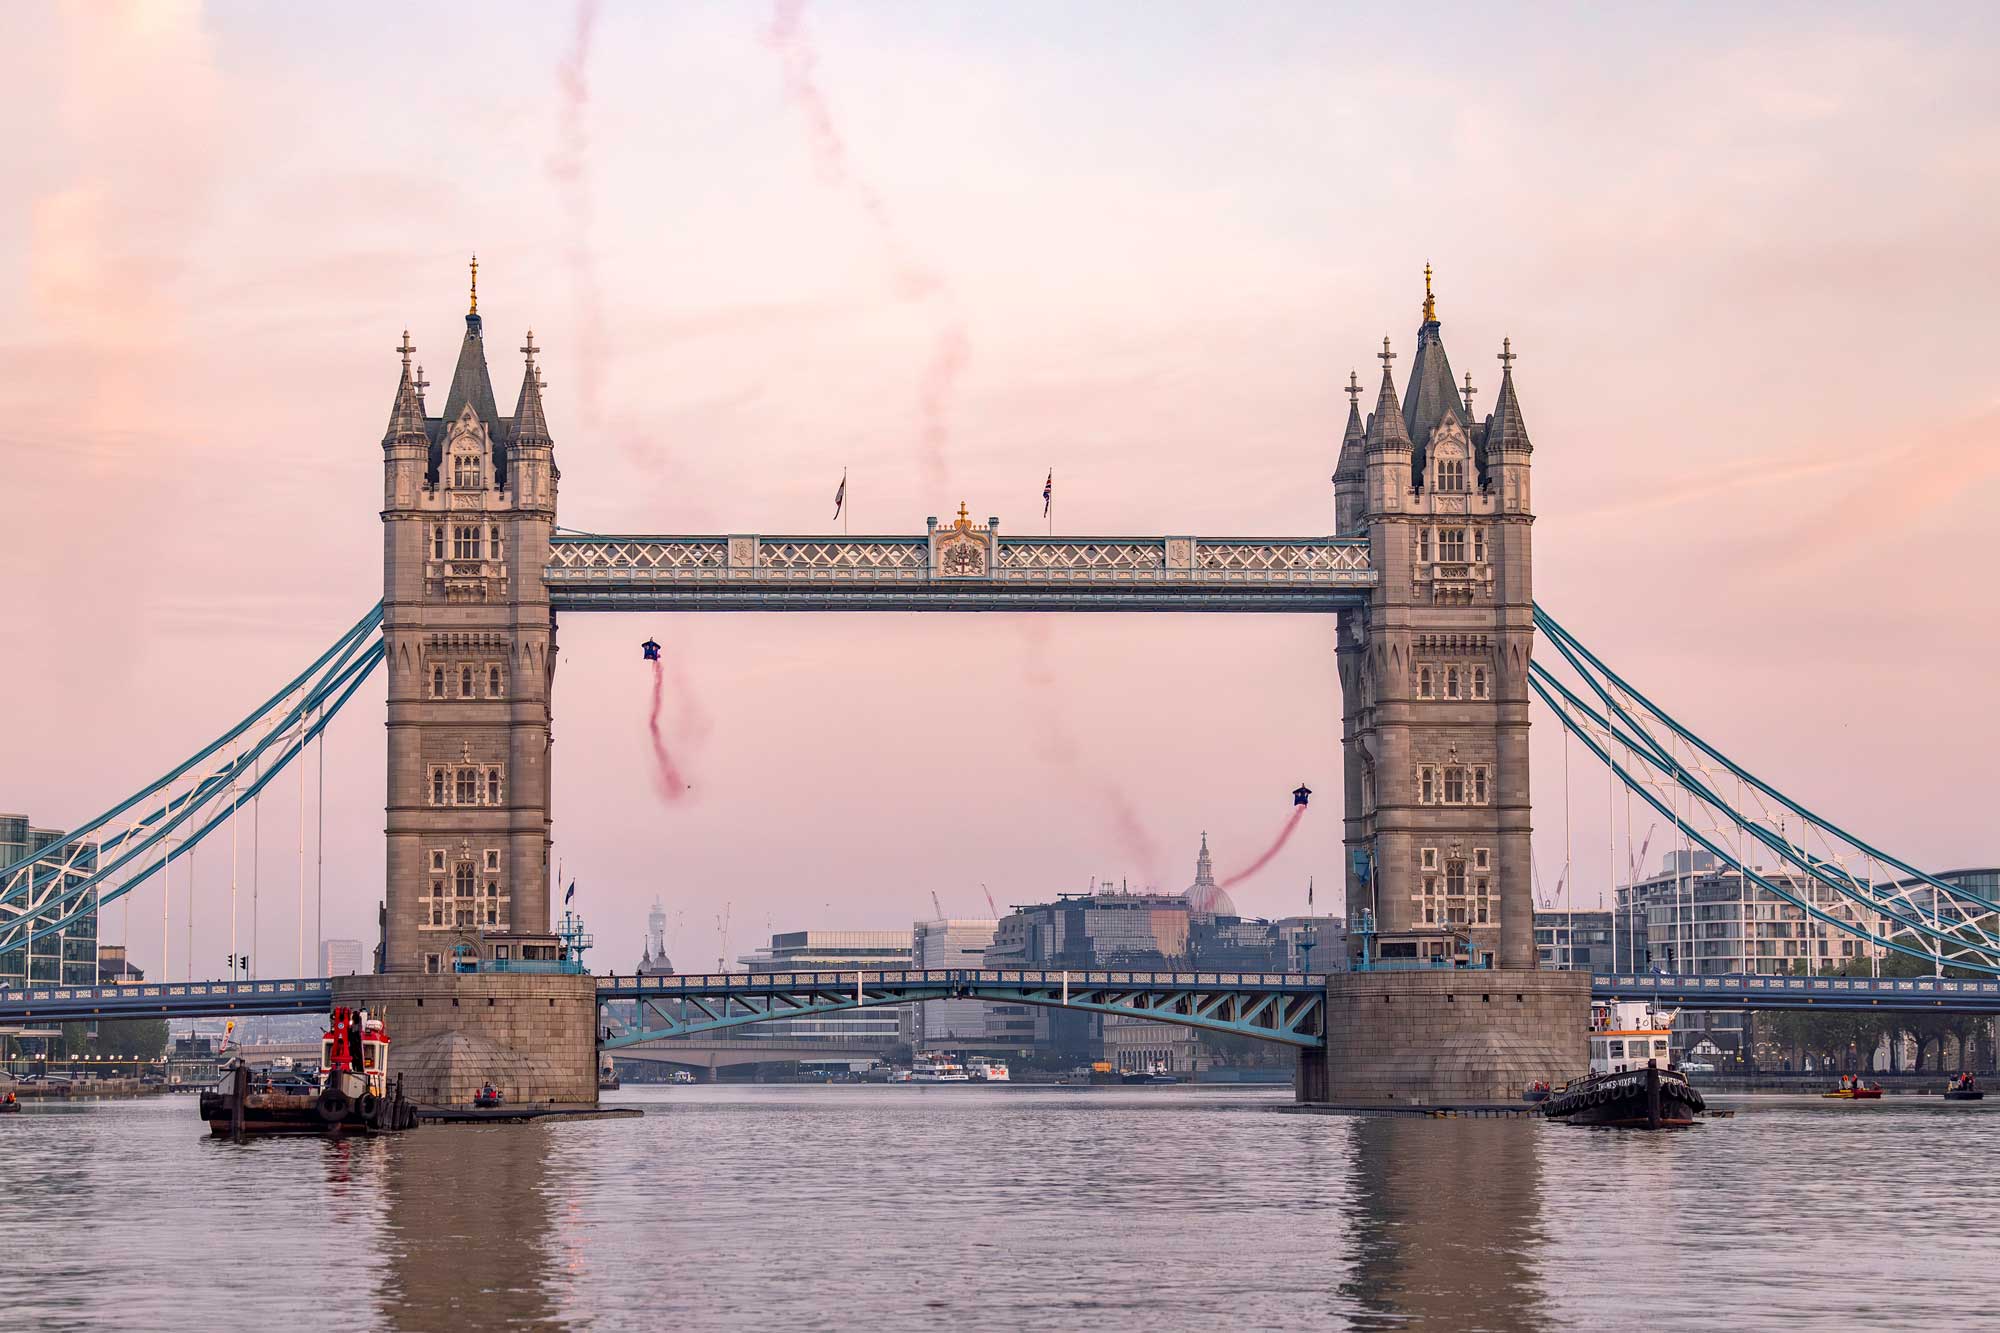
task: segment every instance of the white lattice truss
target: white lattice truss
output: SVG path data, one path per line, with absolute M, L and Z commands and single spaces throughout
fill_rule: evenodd
M 1536 657 L 1530 683 L 1566 728 L 1565 745 L 1578 741 L 1608 768 L 1625 791 L 1625 834 L 1629 852 L 1633 798 L 1663 818 L 1679 849 L 1710 852 L 1742 881 L 1790 905 L 1783 913 L 1808 942 L 1844 935 L 1867 941 L 1866 954 L 1879 958 L 1892 953 L 1924 959 L 1936 970 L 1955 966 L 2000 975 L 2000 905 L 1917 870 L 1809 812 L 1692 736 L 1643 696 L 1559 639 L 1552 645 L 1573 670 L 1560 677 Z M 1704 938 L 1694 932 L 1691 889 L 1688 921 L 1675 926 L 1676 969 L 1691 970 L 1684 954 Z M 1813 951 L 1808 965 L 1818 966 L 1823 959 Z M 1825 961 L 1839 961 L 1830 947 Z
M 922 537 L 744 537 L 560 537 L 552 543 L 546 577 L 553 587 L 586 587 L 596 584 L 697 585 L 723 583 L 846 583 L 860 585 L 904 585 L 945 581 L 932 570 L 930 540 Z M 992 567 L 980 578 L 992 584 L 1179 584 L 1254 587 L 1360 587 L 1373 581 L 1366 542 L 1334 539 L 1209 541 L 1174 537 L 1075 539 L 1001 537 L 994 541 Z

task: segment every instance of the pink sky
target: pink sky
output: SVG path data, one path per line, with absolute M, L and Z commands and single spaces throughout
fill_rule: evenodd
M 1506 334 L 1535 451 L 1539 600 L 1636 681 L 1801 800 L 1925 865 L 1991 864 L 1996 614 L 1987 501 L 1999 480 L 2000 106 L 1988 10 L 1910 21 L 1867 9 L 1510 17 L 1489 7 L 1341 14 L 1321 6 L 893 7 L 826 3 L 783 25 L 755 6 L 606 6 L 588 23 L 557 7 L 324 10 L 95 5 L 15 11 L 1 62 L 10 207 L 0 209 L 0 447 L 10 504 L 0 543 L 10 614 L 0 619 L 0 805 L 58 825 L 86 819 L 218 732 L 379 597 L 379 447 L 406 325 L 434 382 L 447 379 L 462 324 L 465 255 L 476 249 L 497 394 L 512 403 L 525 329 L 543 346 L 566 525 L 597 531 L 820 531 L 846 466 L 856 531 L 915 533 L 964 501 L 1016 529 L 1038 526 L 1041 478 L 1055 468 L 1058 528 L 1080 533 L 1324 534 L 1348 369 L 1369 378 L 1382 334 L 1412 346 L 1425 260 L 1435 263 L 1446 347 L 1490 399 Z M 1276 834 L 1301 779 L 1320 793 L 1294 840 L 1236 899 L 1250 913 L 1299 911 L 1307 875 L 1339 880 L 1339 703 L 1330 622 L 1310 618 L 572 617 L 564 620 L 557 690 L 557 847 L 600 942 L 599 967 L 631 964 L 651 897 L 668 901 L 677 962 L 713 961 L 726 902 L 732 958 L 769 929 L 907 924 L 937 894 L 959 916 L 1112 877 L 1184 887 L 1204 827 L 1226 876 Z M 346 715 L 329 745 L 327 933 L 371 939 L 382 877 L 380 681 Z M 652 634 L 691 693 L 668 722 L 694 798 L 667 808 L 653 794 L 642 639 Z M 295 810 L 288 778 L 266 806 L 264 973 L 290 970 Z M 1581 903 L 1605 885 L 1604 778 L 1576 765 L 1571 840 Z M 1538 857 L 1550 886 L 1563 859 L 1562 746 L 1552 724 L 1537 739 Z M 205 862 L 196 973 L 221 971 L 227 886 Z M 134 957 L 157 964 L 159 896 L 132 895 Z M 184 968 L 178 882 L 170 973 Z

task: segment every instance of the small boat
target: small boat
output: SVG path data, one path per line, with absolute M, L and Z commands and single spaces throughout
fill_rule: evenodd
M 400 1074 L 392 1082 L 388 1070 L 390 1037 L 383 1022 L 365 1010 L 336 1007 L 322 1040 L 322 1056 L 317 1073 L 252 1071 L 239 1056 L 228 1063 L 224 1082 L 199 1093 L 199 1113 L 215 1136 L 299 1134 L 389 1133 L 413 1128 L 418 1122 L 415 1105 L 405 1098 Z
M 911 1081 L 917 1083 L 966 1083 L 972 1081 L 963 1067 L 946 1055 L 918 1057 L 914 1064 Z
M 21 1112 L 21 1105 L 14 1093 L 8 1092 L 0 1103 L 0 1114 Z
M 1546 1102 L 1552 1094 L 1552 1086 L 1546 1081 L 1539 1080 L 1529 1084 L 1523 1091 L 1523 1101 L 1532 1104 Z
M 1948 1085 L 1942 1094 L 1945 1100 L 1956 1101 L 1969 1101 L 1984 1100 L 1984 1092 L 1970 1073 L 1961 1073 Z
M 600 1062 L 598 1077 L 598 1091 L 616 1091 L 621 1089 L 621 1081 L 611 1057 L 607 1054 Z
M 1120 1076 L 1123 1083 L 1127 1084 L 1156 1085 L 1177 1084 L 1180 1080 L 1168 1071 L 1167 1067 L 1163 1062 L 1155 1061 L 1146 1068 L 1123 1071 Z
M 495 1109 L 502 1105 L 503 1099 L 501 1092 L 488 1082 L 475 1093 L 473 1100 L 474 1109 Z
M 966 1070 L 971 1082 L 1011 1082 L 1010 1069 L 1005 1063 L 980 1056 L 974 1056 L 968 1060 Z
M 1640 1002 L 1609 1002 L 1593 1005 L 1590 1039 L 1590 1072 L 1582 1078 L 1571 1080 L 1540 1103 L 1544 1115 L 1570 1124 L 1651 1129 L 1688 1127 L 1706 1110 L 1705 1101 L 1680 1070 L 1669 1065 L 1672 1015 Z
M 1866 1083 L 1860 1075 L 1850 1075 L 1842 1074 L 1840 1078 L 1840 1085 L 1837 1089 L 1823 1092 L 1821 1096 L 1828 1099 L 1855 1100 L 1868 1100 L 1879 1099 L 1884 1095 L 1881 1086 Z
M 671 1077 L 671 1082 L 677 1084 L 693 1084 L 698 1081 L 695 1075 L 685 1070 L 675 1070 Z

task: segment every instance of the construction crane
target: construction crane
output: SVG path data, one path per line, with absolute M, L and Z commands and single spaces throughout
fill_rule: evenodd
M 730 918 L 733 911 L 733 900 L 726 901 L 724 912 L 717 917 L 717 925 L 719 937 L 718 973 L 727 971 L 726 956 Z
M 932 897 L 935 917 L 938 921 L 946 919 L 937 892 L 933 889 L 930 895 Z
M 989 906 L 989 910 L 995 920 L 999 920 L 1000 914 L 986 883 L 982 882 L 981 887 Z

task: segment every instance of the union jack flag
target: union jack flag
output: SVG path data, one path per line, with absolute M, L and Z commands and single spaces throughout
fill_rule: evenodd
M 834 517 L 838 518 L 844 505 L 847 479 L 845 471 L 834 498 L 835 504 Z
M 1048 517 L 1052 503 L 1052 492 L 1053 474 L 1051 469 L 1048 474 L 1043 491 L 1044 507 L 1044 516 Z

